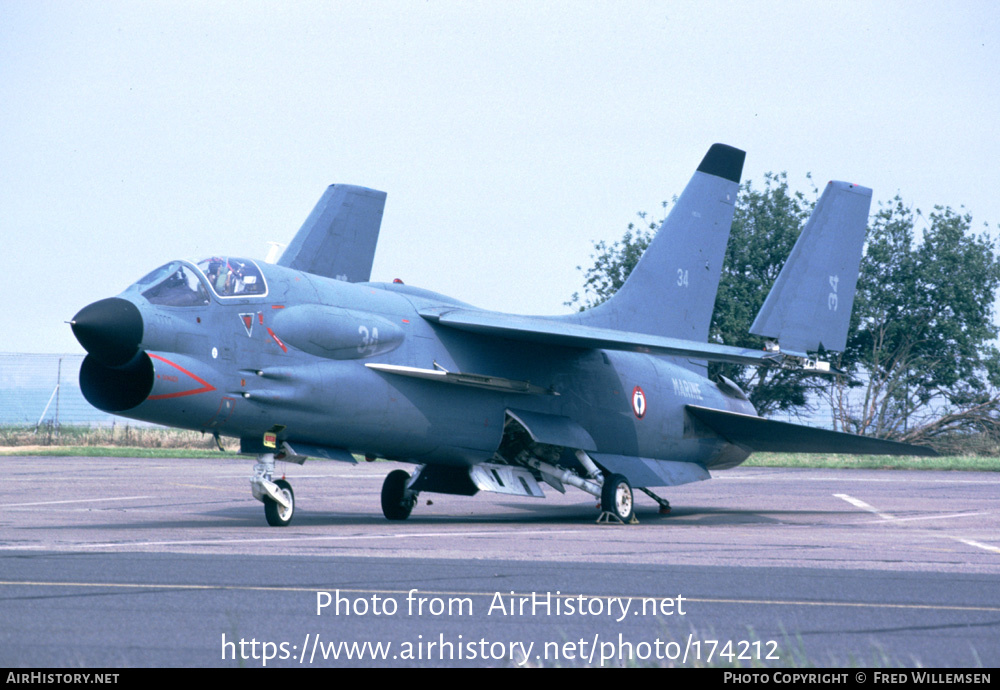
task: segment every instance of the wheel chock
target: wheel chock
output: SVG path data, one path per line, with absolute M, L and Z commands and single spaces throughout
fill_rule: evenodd
M 601 515 L 597 518 L 596 524 L 616 525 L 625 525 L 626 523 L 616 514 L 610 511 L 602 511 Z M 627 524 L 634 525 L 640 523 L 634 513 Z

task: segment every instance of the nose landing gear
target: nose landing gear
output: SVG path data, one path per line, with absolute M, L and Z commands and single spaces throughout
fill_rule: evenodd
M 281 479 L 272 481 L 275 468 L 274 464 L 275 460 L 273 453 L 261 454 L 254 468 L 254 473 L 250 480 L 253 497 L 264 503 L 265 517 L 269 526 L 282 527 L 289 525 L 294 515 L 294 493 L 288 481 Z
M 294 511 L 294 494 L 290 485 L 285 479 L 280 479 L 274 482 L 281 496 L 285 498 L 285 503 L 280 503 L 268 496 L 264 500 L 265 516 L 267 521 L 270 526 L 287 526 L 291 521 Z

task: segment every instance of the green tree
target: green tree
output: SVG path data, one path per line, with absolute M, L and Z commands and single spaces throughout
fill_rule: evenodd
M 710 338 L 713 342 L 756 349 L 762 347 L 762 339 L 748 333 L 750 326 L 780 270 L 814 205 L 804 194 L 789 190 L 786 173 L 767 173 L 760 189 L 748 181 L 741 185 L 722 271 L 710 331 Z M 639 213 L 640 223 L 630 223 L 624 236 L 610 245 L 604 241 L 595 243 L 591 266 L 584 271 L 584 299 L 575 293 L 567 305 L 590 308 L 610 298 L 623 284 L 662 221 L 650 221 L 647 214 Z M 765 415 L 780 411 L 796 411 L 808 407 L 810 391 L 818 384 L 810 378 L 784 370 L 714 364 L 710 368 L 710 376 L 723 375 L 735 381 L 747 394 L 761 415 Z M 665 201 L 662 205 L 665 214 L 670 205 Z
M 898 196 L 877 212 L 870 223 L 848 343 L 841 366 L 854 374 L 853 382 L 841 381 L 832 388 L 830 397 L 837 426 L 852 432 L 920 442 L 958 431 L 992 431 L 997 417 L 997 387 L 1000 383 L 1000 355 L 993 343 L 999 333 L 993 318 L 994 297 L 1000 284 L 1000 263 L 995 254 L 995 244 L 985 232 L 976 236 L 971 229 L 972 217 L 940 206 L 928 216 L 921 241 L 916 241 L 914 225 L 924 216 L 908 207 Z
M 853 376 L 834 380 L 778 369 L 713 364 L 709 373 L 729 377 L 744 389 L 762 416 L 781 411 L 803 413 L 824 400 L 831 406 L 835 426 L 847 431 L 924 443 L 955 432 L 986 431 L 1000 439 L 1000 353 L 993 344 L 999 332 L 993 318 L 994 297 L 1000 285 L 1000 265 L 990 236 L 971 232 L 971 217 L 940 206 L 928 217 L 921 242 L 915 242 L 914 222 L 922 218 L 898 198 L 880 207 L 870 224 L 847 345 L 838 365 Z M 748 182 L 741 185 L 709 335 L 714 342 L 749 348 L 761 348 L 762 341 L 748 330 L 813 208 L 817 190 L 810 197 L 789 189 L 786 174 L 766 174 L 760 188 Z M 609 298 L 622 285 L 659 225 L 640 213 L 641 224 L 630 224 L 621 241 L 595 243 L 594 264 L 585 270 L 584 299 L 575 294 L 568 304 L 589 308 Z
M 714 342 L 759 350 L 763 344 L 762 338 L 749 334 L 749 329 L 779 273 L 815 204 L 803 194 L 789 189 L 786 173 L 766 173 L 761 189 L 748 181 L 741 185 L 715 303 L 710 335 Z M 733 380 L 745 391 L 759 413 L 764 416 L 779 412 L 803 412 L 810 408 L 811 391 L 825 383 L 820 379 L 783 369 L 714 364 L 709 369 L 711 376 L 723 375 Z
M 662 221 L 648 221 L 646 212 L 639 212 L 640 223 L 630 222 L 623 237 L 609 245 L 603 240 L 594 243 L 594 252 L 590 256 L 594 264 L 585 270 L 579 265 L 576 270 L 584 271 L 584 298 L 576 291 L 565 305 L 578 307 L 580 311 L 592 308 L 612 297 L 624 283 L 644 252 Z M 662 207 L 667 210 L 668 202 L 662 202 Z

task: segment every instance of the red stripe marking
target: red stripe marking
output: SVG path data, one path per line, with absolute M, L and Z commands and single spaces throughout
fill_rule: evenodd
M 273 331 L 269 326 L 267 329 L 268 333 L 281 348 L 285 352 L 287 353 L 287 347 Z
M 271 308 L 274 309 L 281 309 L 285 308 L 284 305 L 271 305 Z
M 147 400 L 157 400 L 174 398 L 214 391 L 216 388 L 191 372 L 159 355 L 151 353 L 146 353 L 151 357 L 166 363 L 188 376 L 203 386 L 201 388 L 167 394 L 163 394 L 147 397 Z

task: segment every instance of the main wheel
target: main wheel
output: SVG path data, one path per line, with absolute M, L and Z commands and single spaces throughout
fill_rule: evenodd
M 389 473 L 385 478 L 381 492 L 381 504 L 384 516 L 390 520 L 404 520 L 410 515 L 415 501 L 411 498 L 406 499 L 406 485 L 411 476 L 406 471 L 397 469 Z
M 632 488 L 626 477 L 619 474 L 611 474 L 605 478 L 602 490 L 602 497 L 601 504 L 602 510 L 613 514 L 627 524 L 632 518 L 634 513 L 634 502 Z
M 288 525 L 291 521 L 294 513 L 294 493 L 289 483 L 282 478 L 274 482 L 279 488 L 280 491 L 289 503 L 289 507 L 285 508 L 270 498 L 265 496 L 264 501 L 265 516 L 268 524 L 271 526 L 283 527 Z

